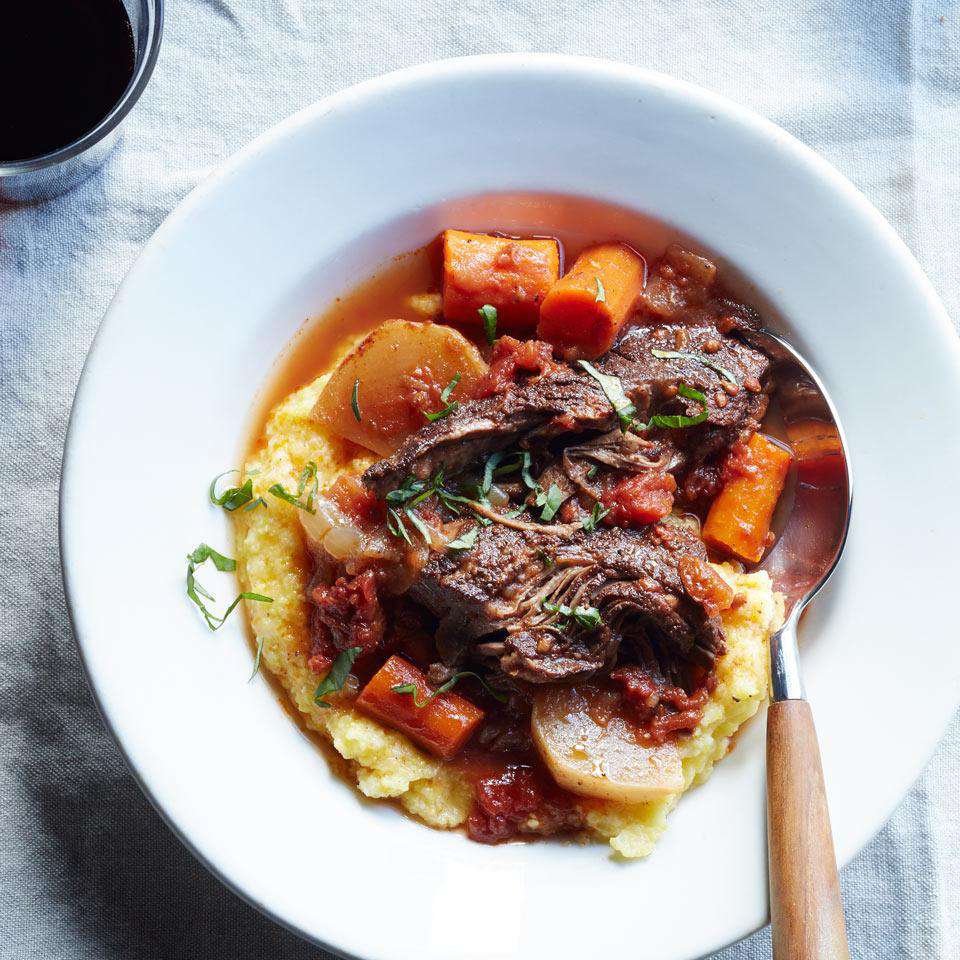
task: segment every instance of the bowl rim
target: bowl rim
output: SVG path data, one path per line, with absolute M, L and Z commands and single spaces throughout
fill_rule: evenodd
M 83 406 L 91 363 L 105 339 L 104 331 L 113 327 L 115 304 L 122 299 L 132 277 L 165 242 L 166 238 L 236 171 L 259 154 L 334 110 L 343 111 L 402 86 L 457 77 L 480 81 L 502 69 L 524 67 L 542 71 L 575 70 L 583 75 L 633 83 L 639 88 L 655 87 L 714 111 L 762 136 L 771 148 L 808 167 L 866 218 L 897 255 L 931 314 L 935 317 L 960 366 L 960 344 L 949 316 L 928 277 L 899 234 L 856 186 L 826 159 L 771 120 L 721 94 L 658 71 L 608 59 L 566 54 L 538 53 L 496 53 L 435 60 L 382 74 L 329 94 L 275 124 L 227 158 L 169 213 L 136 257 L 109 304 L 87 354 L 79 377 L 67 429 L 62 460 L 58 501 L 58 533 L 65 600 L 74 641 L 97 709 L 140 789 L 176 837 L 228 889 L 282 927 L 339 957 L 365 959 L 302 929 L 248 892 L 210 860 L 162 807 L 126 747 L 120 729 L 113 724 L 97 689 L 78 629 L 80 598 L 71 591 L 69 548 L 65 532 L 66 486 L 79 409 Z M 877 834 L 903 797 L 901 793 L 886 809 L 874 828 L 858 842 L 839 866 L 845 865 Z M 748 937 L 765 926 L 765 922 L 740 931 L 730 945 Z M 942 728 L 923 755 L 925 766 L 942 736 Z
M 125 91 L 110 110 L 93 128 L 69 143 L 39 156 L 9 161 L 0 161 L 0 179 L 38 171 L 58 165 L 79 155 L 102 140 L 121 124 L 140 98 L 152 76 L 159 54 L 163 33 L 165 0 L 148 0 L 148 6 L 152 7 L 153 16 L 148 18 L 145 50 Z

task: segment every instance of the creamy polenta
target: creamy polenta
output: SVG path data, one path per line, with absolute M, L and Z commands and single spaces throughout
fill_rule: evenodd
M 248 603 L 248 615 L 255 635 L 262 644 L 262 664 L 284 688 L 308 727 L 325 737 L 346 761 L 360 791 L 368 797 L 394 799 L 409 813 L 436 828 L 456 828 L 465 822 L 471 810 L 472 788 L 461 774 L 420 750 L 407 737 L 348 707 L 349 696 L 323 710 L 313 702 L 318 678 L 307 665 L 310 642 L 307 591 L 312 567 L 295 507 L 272 498 L 268 508 L 236 512 L 238 570 L 243 589 L 272 597 L 273 604 Z M 717 665 L 717 683 L 694 734 L 679 739 L 683 773 L 683 789 L 659 800 L 631 805 L 593 800 L 583 802 L 583 818 L 588 833 L 608 841 L 617 855 L 627 858 L 647 857 L 666 827 L 667 816 L 684 791 L 708 778 L 714 764 L 724 756 L 737 729 L 756 713 L 768 694 L 768 637 L 782 620 L 782 603 L 764 572 L 743 573 L 728 564 L 715 567 L 737 592 L 737 604 L 722 614 L 727 649 Z M 255 496 L 264 495 L 274 482 L 294 489 L 305 463 L 315 461 L 321 486 L 329 485 L 340 472 L 358 473 L 377 459 L 351 444 L 328 436 L 311 414 L 328 376 L 322 376 L 279 403 L 268 418 L 262 438 L 244 466 L 244 479 L 252 478 Z

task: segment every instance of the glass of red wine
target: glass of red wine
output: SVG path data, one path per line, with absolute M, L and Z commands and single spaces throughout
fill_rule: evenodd
M 82 182 L 101 165 L 116 141 L 119 126 L 138 99 L 152 74 L 162 36 L 163 0 L 0 0 L 0 88 L 8 93 L 0 110 L 0 202 L 31 202 L 51 198 Z

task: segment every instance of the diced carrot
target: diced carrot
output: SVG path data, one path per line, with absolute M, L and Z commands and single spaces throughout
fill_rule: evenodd
M 559 244 L 553 239 L 514 239 L 447 229 L 443 234 L 443 314 L 446 321 L 479 326 L 483 324 L 478 310 L 489 304 L 498 310 L 497 327 L 498 333 L 531 333 L 537 326 L 542 301 L 559 276 Z
M 839 434 L 834 424 L 815 420 L 793 421 L 787 424 L 787 435 L 797 460 L 798 475 L 801 481 L 818 486 L 830 486 L 838 482 L 842 475 L 844 464 L 844 453 Z
M 712 504 L 702 530 L 703 539 L 709 546 L 751 562 L 758 562 L 763 555 L 773 513 L 785 483 L 792 457 L 790 452 L 762 434 L 755 433 L 743 449 L 730 455 L 738 459 L 736 470 L 729 471 L 730 477 Z
M 434 692 L 419 669 L 398 656 L 391 656 L 365 686 L 356 701 L 356 705 L 368 713 L 406 734 L 425 748 L 445 759 L 452 757 L 461 749 L 483 718 L 484 712 L 466 699 L 452 692 L 442 693 L 428 700 Z M 401 686 L 415 688 L 416 693 L 399 693 L 392 688 Z
M 632 314 L 644 283 L 645 260 L 633 250 L 623 243 L 606 243 L 587 249 L 577 259 L 568 273 L 553 285 L 542 304 L 537 337 L 586 358 L 597 357 L 609 348 L 623 325 Z

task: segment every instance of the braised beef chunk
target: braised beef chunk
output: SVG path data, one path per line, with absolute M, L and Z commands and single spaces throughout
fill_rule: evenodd
M 495 662 L 505 675 L 534 683 L 572 680 L 611 667 L 618 657 L 645 662 L 652 656 L 660 676 L 672 683 L 683 683 L 687 661 L 709 667 L 723 646 L 718 620 L 706 616 L 701 606 L 686 596 L 677 566 L 683 556 L 707 557 L 701 541 L 682 527 L 659 525 L 639 532 L 614 528 L 569 534 L 547 532 L 531 524 L 527 530 L 496 524 L 479 530 L 475 546 L 467 552 L 433 553 L 409 593 L 438 617 L 437 646 L 442 657 L 452 664 L 468 658 Z
M 744 430 L 753 431 L 768 403 L 761 386 L 770 364 L 765 356 L 734 337 L 721 335 L 715 326 L 634 327 L 596 365 L 600 372 L 618 377 L 635 407 L 637 421 L 644 422 L 655 412 L 698 414 L 701 408 L 696 401 L 676 396 L 681 383 L 705 395 L 708 417 L 703 425 L 678 438 L 687 452 L 671 458 L 672 467 L 701 464 L 734 444 Z M 479 400 L 464 402 L 455 413 L 425 426 L 409 438 L 394 455 L 373 465 L 364 475 L 365 484 L 380 495 L 399 486 L 408 475 L 423 479 L 442 471 L 448 476 L 479 462 L 493 451 L 545 442 L 558 437 L 585 437 L 619 428 L 616 414 L 597 381 L 579 368 L 555 363 L 545 373 L 508 384 L 502 391 Z M 652 437 L 662 448 L 672 440 Z
M 715 326 L 676 326 L 632 327 L 596 365 L 601 371 L 618 377 L 634 403 L 657 407 L 674 398 L 681 383 L 704 394 L 708 412 L 707 425 L 718 427 L 736 427 L 749 417 L 755 419 L 762 415 L 766 400 L 760 387 L 769 367 L 769 358 L 734 337 L 721 335 Z M 700 408 L 694 403 L 687 412 L 696 413 Z
M 482 399 L 463 403 L 456 412 L 424 427 L 410 437 L 392 456 L 373 465 L 364 474 L 365 485 L 382 494 L 399 486 L 406 477 L 428 478 L 441 470 L 448 476 L 482 460 L 493 451 L 505 449 L 521 440 L 546 439 L 563 434 L 606 429 L 613 417 L 611 407 L 596 382 L 579 375 L 572 368 L 559 366 L 546 376 L 521 381 L 504 391 Z

